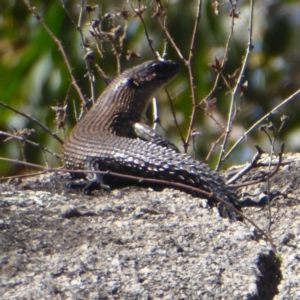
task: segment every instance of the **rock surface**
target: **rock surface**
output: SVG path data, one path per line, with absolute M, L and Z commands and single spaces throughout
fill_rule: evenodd
M 233 222 L 219 217 L 216 209 L 207 208 L 206 201 L 172 189 L 157 192 L 147 188 L 131 187 L 115 190 L 111 192 L 97 191 L 88 196 L 79 191 L 66 188 L 69 176 L 62 174 L 50 174 L 35 176 L 18 182 L 0 183 L 0 299 L 300 299 L 300 218 L 299 185 L 300 157 L 296 155 L 285 157 L 286 162 L 271 180 L 269 190 L 265 182 L 238 189 L 242 199 L 254 200 L 266 198 L 268 189 L 272 197 L 270 234 L 276 247 L 276 252 L 261 234 L 250 223 Z M 261 228 L 267 232 L 270 220 L 268 207 L 246 207 L 243 212 Z M 258 178 L 267 171 L 267 166 L 254 169 L 244 177 L 243 181 Z M 242 167 L 227 170 L 226 176 L 231 176 Z

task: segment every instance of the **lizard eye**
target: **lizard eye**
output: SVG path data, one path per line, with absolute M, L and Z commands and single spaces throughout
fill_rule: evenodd
M 154 72 L 159 72 L 157 73 L 163 72 L 165 67 L 163 63 L 158 61 L 153 63 L 152 62 L 151 68 L 153 68 Z

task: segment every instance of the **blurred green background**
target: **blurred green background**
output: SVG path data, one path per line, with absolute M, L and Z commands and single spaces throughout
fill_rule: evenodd
M 74 105 L 80 111 L 80 100 L 74 88 L 70 86 L 71 80 L 62 56 L 53 40 L 32 14 L 22 0 L 1 0 L 0 5 L 0 100 L 19 110 L 32 116 L 63 138 L 75 123 Z M 298 0 L 281 1 L 269 0 L 255 2 L 253 36 L 253 48 L 247 67 L 245 77 L 248 83 L 248 89 L 238 99 L 239 111 L 235 120 L 227 150 L 252 124 L 300 87 L 300 8 Z M 225 45 L 231 29 L 230 7 L 228 3 L 220 6 L 217 15 L 211 0 L 202 2 L 201 18 L 195 43 L 193 66 L 197 102 L 204 98 L 212 88 L 216 74 L 208 65 L 214 62 L 215 58 L 222 59 Z M 81 1 L 70 0 L 65 2 L 68 15 L 62 7 L 62 1 L 30 1 L 56 37 L 62 42 L 73 70 L 74 75 L 86 99 L 92 97 L 80 37 L 76 27 L 79 15 Z M 128 24 L 121 54 L 122 70 L 153 58 L 140 19 L 134 16 L 132 6 L 137 7 L 137 1 L 95 0 L 86 4 L 98 6 L 92 14 L 93 19 L 125 10 L 129 12 Z M 195 20 L 197 1 L 161 1 L 166 9 L 168 29 L 178 47 L 187 59 L 190 41 Z M 181 65 L 181 73 L 168 87 L 173 98 L 178 122 L 183 135 L 187 133 L 191 111 L 191 91 L 189 87 L 188 72 L 171 45 L 167 42 L 166 57 L 178 61 Z M 249 1 L 239 1 L 236 10 L 239 14 L 239 18 L 235 19 L 234 33 L 230 45 L 224 72 L 224 76 L 232 75 L 241 65 L 248 43 Z M 300 147 L 299 128 L 300 98 L 299 96 L 270 118 L 278 130 L 282 115 L 289 115 L 289 120 L 280 133 L 276 147 L 283 140 L 286 144 L 286 151 L 299 151 Z M 7 132 L 29 128 L 35 129 L 35 134 L 31 139 L 61 154 L 61 145 L 48 134 L 27 119 L 5 108 L 0 106 L 0 130 Z M 200 159 L 205 158 L 212 144 L 221 135 L 222 130 L 200 110 L 196 114 L 194 127 L 201 135 L 195 138 L 195 154 L 190 146 L 190 153 Z M 254 143 L 258 144 L 266 151 L 270 151 L 270 144 L 266 135 L 257 129 L 235 150 L 224 166 L 244 162 L 251 158 L 255 150 Z M 157 18 L 152 17 L 156 1 L 140 1 L 146 7 L 143 17 L 156 50 L 163 53 L 166 38 Z M 183 148 L 171 114 L 169 104 L 164 91 L 159 94 L 159 115 L 168 137 L 182 150 Z M 217 98 L 216 108 L 212 112 L 215 118 L 225 127 L 231 98 L 230 90 L 220 81 L 218 89 L 212 96 Z M 104 45 L 103 58 L 97 53 L 95 45 L 91 45 L 97 62 L 112 79 L 116 74 L 116 59 L 107 41 Z M 17 159 L 22 159 L 20 143 L 0 135 L 0 156 Z M 45 165 L 45 154 L 39 149 L 26 144 L 24 154 L 27 161 Z M 49 107 L 58 105 L 63 106 L 68 103 L 65 130 L 57 128 L 54 111 Z M 18 174 L 27 171 L 23 166 L 0 161 L 0 176 Z M 105 89 L 105 84 L 94 66 L 92 66 L 96 81 L 97 96 Z M 87 39 L 92 42 L 88 17 L 85 12 L 82 28 Z M 208 163 L 214 168 L 221 147 L 216 146 Z M 137 52 L 142 57 L 127 61 L 126 57 L 127 50 Z M 47 153 L 47 160 L 50 166 L 60 166 L 61 162 Z M 114 17 L 114 24 L 124 26 L 127 22 L 121 17 Z M 103 23 L 103 30 L 108 30 L 111 25 L 107 18 Z

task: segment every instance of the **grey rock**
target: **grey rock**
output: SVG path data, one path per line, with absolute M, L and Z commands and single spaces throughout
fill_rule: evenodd
M 271 235 L 276 252 L 265 238 L 248 222 L 233 222 L 219 217 L 216 209 L 207 208 L 204 201 L 176 190 L 168 189 L 158 192 L 149 188 L 129 187 L 108 192 L 98 191 L 88 196 L 77 190 L 71 190 L 66 187 L 69 176 L 64 174 L 47 174 L 24 179 L 18 184 L 0 183 L 0 299 L 296 299 L 300 297 L 300 229 L 299 188 L 298 179 L 300 160 L 298 155 L 287 157 L 291 162 L 283 167 L 271 180 L 269 191 L 281 191 L 271 201 Z M 246 207 L 243 212 L 266 232 L 269 226 L 269 209 L 265 207 Z M 268 190 L 265 182 L 239 189 L 240 195 L 255 198 Z M 251 170 L 241 181 L 251 180 L 266 171 L 266 166 Z M 225 175 L 230 176 L 238 172 L 239 168 L 231 168 Z

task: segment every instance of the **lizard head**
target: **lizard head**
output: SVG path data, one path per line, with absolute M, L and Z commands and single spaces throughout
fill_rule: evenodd
M 175 62 L 170 60 L 164 61 L 155 60 L 153 61 L 149 61 L 135 67 L 123 73 L 127 81 L 127 85 L 137 90 L 144 90 L 150 92 L 156 93 L 174 78 L 177 74 L 179 70 L 179 65 Z
M 179 70 L 179 66 L 176 62 L 169 60 L 163 61 L 155 60 L 153 61 L 149 61 L 132 68 L 122 73 L 118 79 L 116 88 L 119 92 L 117 108 L 118 113 L 126 113 L 127 117 L 132 121 L 136 121 L 137 122 L 141 120 L 148 105 L 157 92 L 170 82 L 177 74 Z

